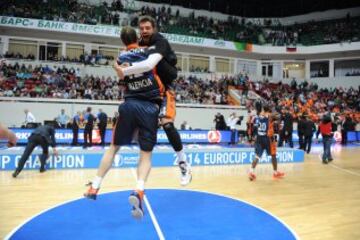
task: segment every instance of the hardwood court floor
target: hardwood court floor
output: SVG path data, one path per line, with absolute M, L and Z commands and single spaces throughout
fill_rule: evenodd
M 334 164 L 324 165 L 319 161 L 320 148 L 313 149 L 313 153 L 306 156 L 305 163 L 280 165 L 279 169 L 286 171 L 286 179 L 276 181 L 271 179 L 271 165 L 260 165 L 257 170 L 257 182 L 250 182 L 247 178 L 247 171 L 250 165 L 242 166 L 227 166 L 193 167 L 193 181 L 187 189 L 206 191 L 225 195 L 240 199 L 256 205 L 270 212 L 281 219 L 299 235 L 300 239 L 307 240 L 345 239 L 352 240 L 360 239 L 360 147 L 343 148 L 337 146 L 333 148 Z M 0 239 L 4 237 L 14 228 L 28 218 L 42 211 L 60 203 L 81 197 L 85 190 L 84 183 L 92 179 L 97 170 L 51 170 L 41 174 L 36 171 L 23 171 L 17 179 L 13 179 L 10 172 L 0 172 Z M 135 186 L 134 170 L 128 169 L 112 169 L 103 183 L 102 192 L 131 189 Z M 180 188 L 178 180 L 178 168 L 153 168 L 147 186 L 149 188 Z

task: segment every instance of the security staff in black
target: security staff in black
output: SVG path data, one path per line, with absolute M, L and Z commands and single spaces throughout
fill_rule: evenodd
M 316 131 L 316 127 L 313 121 L 307 116 L 305 116 L 304 129 L 304 146 L 303 150 L 309 154 L 311 150 L 312 140 L 313 136 Z
M 88 107 L 84 116 L 85 125 L 84 132 L 84 143 L 83 148 L 91 147 L 92 145 L 92 132 L 96 118 L 94 116 L 91 112 L 91 107 Z
M 41 146 L 43 151 L 41 156 L 40 157 L 40 172 L 44 172 L 45 171 L 45 167 L 46 161 L 49 155 L 49 153 L 48 149 L 49 145 L 52 146 L 54 154 L 57 155 L 55 135 L 55 130 L 52 126 L 46 125 L 42 125 L 44 126 L 40 126 L 34 130 L 28 139 L 28 142 L 23 154 L 20 159 L 17 167 L 15 171 L 12 175 L 15 179 L 24 167 L 25 163 L 35 148 L 37 146 Z
M 78 135 L 80 124 L 80 117 L 81 113 L 79 112 L 73 117 L 71 126 L 73 134 L 72 146 L 77 146 L 78 144 Z
M 301 116 L 298 122 L 297 128 L 298 132 L 299 142 L 299 149 L 301 149 L 305 151 L 304 138 L 305 124 L 306 118 L 303 114 L 303 116 Z
M 107 114 L 101 109 L 99 109 L 99 112 L 97 116 L 98 121 L 98 125 L 99 133 L 101 138 L 101 142 L 100 145 L 104 146 L 105 144 L 105 137 L 107 124 L 108 118 Z
M 284 114 L 282 116 L 283 127 L 280 133 L 280 139 L 278 145 L 280 147 L 282 147 L 284 141 L 289 143 L 290 148 L 293 148 L 293 142 L 292 138 L 293 128 L 293 118 L 290 112 L 289 113 L 289 109 L 285 108 Z

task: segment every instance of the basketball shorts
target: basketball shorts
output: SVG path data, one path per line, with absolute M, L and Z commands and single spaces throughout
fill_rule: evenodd
M 270 155 L 270 141 L 268 136 L 257 136 L 255 144 L 255 153 L 260 159 L 264 151 L 266 151 L 267 154 Z
M 116 123 L 113 131 L 113 135 L 112 144 L 119 146 L 127 145 L 131 143 L 134 137 L 135 133 L 138 133 L 138 140 L 141 150 L 146 151 L 152 151 L 154 146 L 157 141 L 157 133 L 158 123 L 159 109 L 158 104 L 151 102 L 142 100 L 134 99 L 129 99 L 119 106 L 119 116 Z

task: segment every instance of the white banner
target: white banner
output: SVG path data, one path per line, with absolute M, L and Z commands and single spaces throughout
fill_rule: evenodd
M 329 44 L 313 46 L 299 46 L 290 50 L 285 46 L 281 46 L 277 47 L 268 45 L 255 45 L 237 42 L 225 41 L 185 35 L 162 33 L 172 44 L 177 44 L 195 46 L 230 50 L 244 52 L 244 51 L 265 54 L 309 54 L 333 52 L 360 50 L 360 42 Z M 107 37 L 119 38 L 121 29 L 120 27 L 105 25 L 92 25 L 55 21 L 36 19 L 23 18 L 0 16 L 0 27 L 13 27 L 20 28 L 41 30 L 61 32 L 80 34 L 86 34 Z
M 46 20 L 36 19 L 20 18 L 14 17 L 0 16 L 0 26 L 21 28 L 41 30 L 61 32 L 83 34 L 87 34 L 100 36 L 120 38 L 121 27 L 117 27 L 108 25 L 92 25 L 64 22 Z M 192 36 L 162 33 L 169 41 L 171 43 L 185 45 L 200 46 L 205 47 L 227 49 L 232 50 L 236 50 L 235 44 L 233 42 L 220 40 L 210 39 Z

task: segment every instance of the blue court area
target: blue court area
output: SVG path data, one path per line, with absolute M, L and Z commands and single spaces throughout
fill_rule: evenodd
M 290 229 L 279 220 L 263 210 L 241 201 L 223 196 L 202 192 L 182 190 L 158 189 L 154 190 L 147 190 L 146 195 L 154 214 L 164 238 L 162 239 L 187 240 L 205 239 L 210 240 L 235 240 L 248 239 L 284 240 L 297 239 Z M 151 218 L 147 207 L 145 207 L 145 217 L 141 220 L 136 220 L 131 217 L 128 201 L 129 191 L 122 191 L 99 195 L 96 201 L 81 199 L 66 203 L 44 212 L 28 221 L 8 237 L 13 240 L 25 239 L 29 240 L 78 239 L 97 239 L 148 240 L 161 239 L 154 226 L 154 222 Z

